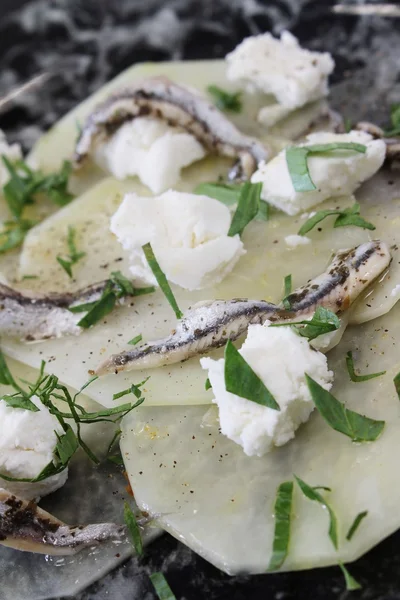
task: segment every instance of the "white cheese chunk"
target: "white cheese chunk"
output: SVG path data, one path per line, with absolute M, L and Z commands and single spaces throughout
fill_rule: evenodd
M 280 407 L 280 411 L 265 407 L 226 391 L 224 376 L 224 359 L 215 360 L 210 358 L 202 358 L 200 362 L 203 368 L 208 370 L 208 375 L 214 395 L 213 402 L 218 405 L 221 430 L 224 435 L 243 447 L 245 454 L 261 456 L 270 451 L 273 446 L 282 446 L 294 437 L 296 429 L 303 423 L 307 421 L 314 407 L 305 379 L 305 372 L 309 375 L 328 391 L 331 387 L 334 374 L 328 370 L 326 357 L 321 353 L 312 349 L 307 339 L 299 336 L 289 327 L 271 328 L 267 322 L 263 325 L 250 325 L 247 337 L 239 352 L 273 395 Z
M 262 182 L 263 186 L 261 196 L 264 200 L 290 215 L 301 213 L 331 197 L 345 195 L 350 195 L 365 181 L 378 171 L 384 162 L 386 149 L 385 144 L 382 140 L 374 140 L 369 134 L 359 131 L 352 131 L 344 134 L 336 134 L 328 132 L 320 132 L 311 134 L 306 137 L 306 142 L 298 146 L 342 142 L 352 142 L 366 145 L 366 153 L 342 150 L 314 156 L 309 156 L 307 160 L 309 173 L 317 189 L 307 192 L 297 192 L 293 186 L 286 160 L 286 149 L 282 151 L 268 163 L 260 164 L 258 170 L 253 174 L 251 182 Z
M 289 248 L 295 248 L 302 245 L 307 245 L 311 243 L 311 239 L 306 236 L 302 236 L 294 234 L 295 235 L 290 235 L 285 237 L 284 239 L 286 244 Z
M 54 451 L 58 440 L 55 432 L 61 435 L 65 432 L 58 421 L 41 402 L 38 397 L 34 396 L 30 399 L 40 410 L 36 412 L 8 406 L 5 401 L 0 399 L 0 474 L 19 479 L 34 479 L 54 459 Z M 23 498 L 32 499 L 51 493 L 63 485 L 67 479 L 68 469 L 37 483 L 23 482 L 10 482 L 0 479 L 0 484 L 9 491 Z
M 130 194 L 126 195 L 121 205 L 111 219 L 111 230 L 125 249 L 129 252 L 130 270 L 134 278 L 144 283 L 156 285 L 156 280 L 145 258 L 142 248 L 144 244 L 150 242 L 159 265 L 169 281 L 189 290 L 205 288 L 221 281 L 232 269 L 244 251 L 239 235 L 227 236 L 232 218 L 230 210 L 217 200 L 208 197 L 169 190 L 160 196 L 151 198 Z
M 139 117 L 123 125 L 103 144 L 99 145 L 95 153 L 95 160 L 103 168 L 119 179 L 124 179 L 130 176 L 137 175 L 143 184 L 149 187 L 153 193 L 160 193 L 175 185 L 179 181 L 181 169 L 200 159 L 205 156 L 205 150 L 195 137 L 180 128 L 171 126 L 159 119 L 148 117 Z
M 21 147 L 19 144 L 15 144 L 9 145 L 6 138 L 4 132 L 0 129 L 0 157 L 4 156 L 9 159 L 12 163 L 23 158 Z M 0 160 L 0 187 L 3 187 L 8 181 L 10 177 L 7 169 L 2 160 Z
M 226 56 L 227 64 L 227 78 L 232 81 L 239 82 L 249 90 L 259 91 L 274 95 L 278 103 L 260 111 L 259 120 L 270 125 L 287 115 L 289 111 L 327 95 L 328 91 L 327 78 L 334 68 L 334 61 L 329 53 L 314 52 L 301 48 L 296 38 L 287 31 L 283 31 L 280 40 L 267 33 L 247 38 Z

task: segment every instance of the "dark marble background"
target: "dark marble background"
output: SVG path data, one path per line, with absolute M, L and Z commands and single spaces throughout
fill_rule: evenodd
M 12 7 L 15 11 L 0 21 L 0 97 L 37 74 L 47 71 L 51 75 L 46 85 L 20 98 L 0 114 L 0 128 L 4 129 L 12 141 L 20 141 L 28 150 L 44 130 L 67 111 L 123 69 L 136 62 L 222 57 L 246 36 L 268 30 L 277 33 L 288 27 L 309 48 L 331 51 L 337 64 L 333 79 L 332 104 L 347 116 L 372 119 L 385 123 L 391 102 L 400 101 L 400 18 L 360 17 L 332 13 L 333 0 L 133 0 L 36 0 L 17 10 L 24 0 L 0 0 L 0 12 Z M 148 579 L 149 572 L 162 569 L 178 599 L 195 600 L 344 600 L 351 597 L 357 600 L 400 600 L 400 533 L 396 533 L 352 566 L 352 573 L 364 585 L 363 590 L 351 593 L 344 591 L 343 578 L 338 568 L 288 574 L 231 578 L 220 572 L 169 536 L 165 536 L 150 546 L 141 565 L 132 560 L 93 586 L 76 600 L 151 600 L 155 597 Z M 364 4 L 356 0 L 343 3 L 350 5 Z

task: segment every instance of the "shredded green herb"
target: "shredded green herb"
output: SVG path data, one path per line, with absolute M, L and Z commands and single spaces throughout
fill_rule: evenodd
M 331 311 L 323 307 L 318 307 L 313 316 L 312 319 L 295 322 L 271 323 L 269 327 L 275 327 L 290 326 L 294 327 L 299 334 L 304 337 L 307 337 L 310 341 L 322 335 L 339 329 L 340 325 L 340 319 Z M 290 295 L 284 299 L 283 303 L 286 301 L 288 305 L 284 307 L 290 309 L 291 305 L 290 299 Z
M 233 236 L 237 234 L 241 235 L 248 224 L 251 221 L 256 217 L 259 212 L 260 202 L 260 196 L 262 188 L 262 184 L 260 183 L 253 184 L 247 181 L 242 187 L 237 207 L 232 219 L 231 225 L 228 234 L 229 236 Z
M 337 143 L 318 144 L 307 146 L 295 146 L 286 149 L 286 160 L 289 172 L 295 191 L 302 192 L 314 191 L 316 187 L 310 176 L 308 165 L 308 157 L 312 155 L 322 154 L 328 157 L 333 152 L 340 150 L 345 150 L 362 153 L 366 153 L 366 146 L 361 144 L 350 142 L 335 142 Z
M 391 123 L 389 128 L 386 130 L 384 130 L 384 136 L 389 137 L 400 135 L 400 103 L 395 103 L 391 105 L 390 112 L 390 119 Z
M 142 334 L 140 334 L 136 336 L 126 343 L 128 343 L 130 345 L 136 345 L 140 342 L 141 342 L 143 338 L 142 339 Z
M 103 409 L 99 411 L 90 412 L 78 403 L 79 396 L 97 377 L 92 378 L 72 397 L 66 386 L 62 385 L 55 375 L 44 375 L 45 361 L 42 362 L 37 380 L 33 383 L 24 381 L 27 387 L 26 389 L 19 385 L 12 375 L 3 355 L 0 350 L 0 383 L 11 386 L 16 393 L 5 396 L 4 399 L 8 405 L 27 410 L 33 410 L 31 404 L 35 406 L 31 397 L 36 396 L 40 401 L 59 422 L 64 432 L 63 434 L 57 433 L 57 444 L 55 449 L 53 461 L 48 464 L 37 477 L 32 479 L 22 478 L 13 478 L 0 474 L 0 478 L 10 481 L 38 482 L 63 471 L 78 448 L 82 448 L 92 461 L 98 464 L 99 460 L 81 437 L 81 424 L 105 422 L 116 423 L 138 405 L 129 403 L 110 409 Z M 75 422 L 75 432 L 67 421 Z
M 362 587 L 357 581 L 349 572 L 348 570 L 343 563 L 339 561 L 339 563 L 338 564 L 344 576 L 346 585 L 346 589 L 349 591 L 353 591 L 359 589 Z
M 352 121 L 349 117 L 345 117 L 344 120 L 344 124 L 345 132 L 348 133 L 352 130 Z
M 161 572 L 157 572 L 150 575 L 150 579 L 153 585 L 159 600 L 176 600 L 176 598 L 168 584 L 164 576 Z
M 212 388 L 211 382 L 210 381 L 208 377 L 205 382 L 205 390 L 207 391 Z
M 132 510 L 126 501 L 124 504 L 124 518 L 133 547 L 136 553 L 139 557 L 143 556 L 143 544 L 141 535 L 138 523 Z
M 371 374 L 364 375 L 360 375 L 356 374 L 354 364 L 353 355 L 351 351 L 348 351 L 346 355 L 346 364 L 349 375 L 352 382 L 363 382 L 385 375 L 386 371 L 379 372 Z
M 84 252 L 78 252 L 75 242 L 76 231 L 72 226 L 68 226 L 68 230 L 67 243 L 69 251 L 69 254 L 67 258 L 62 258 L 61 256 L 57 256 L 56 259 L 60 265 L 66 272 L 71 279 L 73 276 L 72 271 L 72 267 L 82 258 L 87 254 Z
M 212 183 L 201 183 L 195 188 L 194 193 L 200 195 L 204 195 L 215 199 L 228 206 L 232 206 L 238 203 L 241 191 L 244 184 L 234 184 Z
M 400 372 L 395 376 L 394 380 L 393 380 L 396 392 L 399 399 L 400 401 Z
M 330 426 L 335 430 L 348 436 L 355 442 L 363 442 L 376 440 L 382 432 L 386 422 L 372 419 L 355 412 L 348 409 L 331 394 L 310 377 L 306 374 L 306 379 L 314 404 L 321 415 Z
M 142 248 L 146 259 L 157 281 L 157 282 L 164 294 L 175 313 L 177 319 L 181 319 L 183 315 L 178 306 L 176 300 L 165 275 L 161 269 L 152 249 L 151 244 L 147 242 Z
M 225 362 L 224 373 L 226 390 L 241 397 L 278 411 L 281 410 L 275 399 L 259 377 L 245 360 L 229 339 L 225 347 Z
M 374 225 L 364 220 L 360 215 L 360 204 L 356 203 L 354 205 L 342 210 L 325 210 L 319 211 L 304 223 L 298 232 L 298 234 L 304 236 L 323 220 L 328 217 L 334 215 L 338 215 L 334 222 L 334 228 L 349 226 L 356 226 L 364 229 L 375 230 L 376 228 Z
M 268 571 L 274 571 L 279 569 L 284 562 L 288 554 L 289 546 L 291 519 L 293 488 L 293 482 L 287 481 L 280 484 L 277 490 L 274 511 L 275 525 L 272 555 L 268 567 Z
M 232 93 L 226 91 L 215 85 L 208 85 L 207 90 L 214 99 L 216 105 L 221 111 L 241 112 L 242 108 L 241 95 L 241 91 Z
M 364 518 L 368 515 L 368 511 L 362 511 L 356 516 L 348 531 L 349 532 L 346 534 L 346 538 L 349 542 L 351 540 L 358 528 Z
M 131 384 L 130 387 L 120 392 L 113 395 L 113 400 L 116 400 L 127 395 L 132 394 L 139 400 L 135 405 L 135 407 L 139 406 L 144 400 L 141 388 L 143 387 L 150 378 L 149 376 L 138 384 Z
M 337 520 L 334 512 L 330 506 L 320 493 L 319 495 L 317 490 L 309 485 L 301 479 L 295 475 L 295 478 L 301 490 L 306 497 L 311 500 L 318 502 L 325 507 L 328 512 L 330 520 L 328 533 L 331 540 L 335 548 L 338 549 L 338 541 L 337 524 Z

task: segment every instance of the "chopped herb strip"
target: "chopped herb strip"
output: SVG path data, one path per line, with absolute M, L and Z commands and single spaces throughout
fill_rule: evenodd
M 181 319 L 183 315 L 178 306 L 175 298 L 165 275 L 162 271 L 155 256 L 152 248 L 150 243 L 146 243 L 142 248 L 146 259 L 157 281 L 157 282 L 164 294 L 175 313 L 177 319 Z
M 107 459 L 108 460 L 118 466 L 123 466 L 124 464 L 121 454 L 118 455 L 108 456 Z
M 101 299 L 95 303 L 95 305 L 91 307 L 89 311 L 77 324 L 79 326 L 83 328 L 88 328 L 104 318 L 108 314 L 114 309 L 117 299 L 115 294 L 111 291 L 101 297 Z M 74 307 L 75 311 L 77 307 Z
M 270 323 L 270 327 L 276 327 L 289 326 L 296 327 L 297 332 L 303 337 L 307 337 L 310 341 L 322 335 L 336 330 L 340 328 L 340 319 L 331 311 L 323 307 L 318 307 L 311 320 L 304 320 L 296 322 Z M 284 299 L 283 303 L 287 302 L 287 305 L 284 304 L 285 308 L 291 308 L 290 295 Z
M 396 103 L 391 105 L 390 113 L 391 127 L 383 132 L 386 137 L 390 137 L 400 135 L 400 103 Z
M 274 509 L 275 524 L 272 556 L 269 563 L 268 571 L 274 571 L 279 569 L 282 565 L 287 557 L 289 546 L 291 517 L 293 490 L 293 482 L 287 481 L 280 484 L 277 491 Z
M 107 451 L 107 455 L 109 455 L 112 450 L 112 449 L 119 438 L 122 432 L 121 429 L 117 428 L 115 432 L 113 437 L 110 442 Z
M 241 92 L 230 93 L 222 89 L 215 85 L 208 85 L 207 90 L 214 99 L 216 106 L 221 110 L 226 111 L 237 112 L 235 113 L 241 112 L 242 108 L 241 96 Z
M 142 334 L 140 334 L 136 336 L 126 343 L 128 343 L 130 345 L 136 345 L 140 342 L 141 342 L 143 338 L 142 339 Z
M 366 381 L 385 375 L 386 371 L 379 372 L 371 374 L 364 375 L 360 375 L 356 374 L 354 364 L 353 356 L 350 350 L 346 355 L 346 364 L 349 375 L 352 382 L 362 382 Z
M 23 276 L 22 276 L 21 280 L 27 280 L 38 279 L 38 276 L 36 275 L 25 275 Z
M 324 486 L 313 486 L 313 489 L 316 490 L 321 490 L 329 492 L 333 491 L 331 489 L 331 488 Z
M 194 192 L 195 194 L 204 195 L 215 199 L 229 207 L 238 203 L 243 184 L 237 184 L 231 185 L 219 183 L 201 183 L 195 188 Z
M 27 410 L 38 410 L 30 400 L 35 395 L 51 414 L 55 416 L 64 430 L 62 434 L 57 433 L 58 442 L 55 449 L 53 461 L 48 464 L 35 479 L 16 479 L 0 474 L 0 478 L 10 481 L 38 482 L 63 471 L 78 448 L 82 448 L 93 462 L 99 463 L 98 459 L 81 437 L 81 424 L 105 422 L 116 423 L 145 400 L 142 396 L 135 404 L 129 403 L 110 409 L 105 409 L 95 412 L 89 412 L 76 401 L 80 394 L 92 383 L 99 378 L 93 377 L 72 397 L 68 389 L 60 383 L 56 375 L 44 375 L 45 362 L 42 361 L 38 378 L 34 383 L 23 381 L 29 389 L 23 389 L 14 379 L 0 350 L 0 383 L 12 386 L 17 393 L 4 396 L 4 400 L 11 406 Z M 70 420 L 75 423 L 76 433 L 72 428 L 66 420 Z M 112 441 L 112 445 L 121 431 L 118 430 Z M 65 405 L 63 409 L 61 403 Z
M 344 124 L 345 132 L 348 133 L 352 130 L 352 121 L 349 117 L 345 117 L 344 120 Z
M 19 408 L 33 412 L 39 412 L 40 409 L 26 396 L 22 396 L 17 393 L 16 395 L 4 395 L 1 399 L 9 406 L 13 408 Z
M 6 221 L 4 224 L 4 229 L 0 233 L 0 253 L 4 253 L 10 250 L 21 246 L 28 232 L 37 223 L 33 221 L 24 219 L 19 219 L 14 221 Z
M 375 230 L 376 228 L 374 225 L 364 220 L 360 215 L 360 204 L 356 203 L 354 205 L 343 210 L 325 210 L 319 211 L 305 222 L 298 232 L 298 234 L 304 236 L 318 224 L 328 216 L 337 215 L 337 217 L 334 223 L 334 228 L 346 226 L 356 226 L 364 229 Z
M 224 374 L 226 391 L 275 410 L 281 410 L 273 396 L 266 387 L 262 381 L 245 360 L 230 340 L 226 343 L 225 352 L 225 363 Z
M 176 598 L 168 584 L 164 576 L 161 572 L 157 572 L 150 575 L 150 579 L 153 585 L 159 600 L 176 600 Z
M 295 478 L 301 490 L 306 497 L 311 500 L 318 502 L 327 509 L 330 518 L 329 529 L 328 533 L 331 540 L 335 548 L 338 549 L 337 519 L 332 509 L 323 497 L 316 490 L 316 489 L 310 486 L 301 479 L 295 475 Z
M 231 225 L 228 234 L 229 236 L 233 236 L 237 234 L 241 235 L 243 231 L 250 221 L 251 221 L 258 215 L 261 199 L 260 201 L 260 196 L 262 188 L 262 183 L 253 184 L 247 181 L 242 187 L 237 207 L 232 219 Z
M 155 292 L 155 287 L 139 288 L 134 288 L 131 282 L 119 272 L 112 272 L 110 278 L 105 286 L 102 296 L 96 301 L 70 307 L 69 310 L 74 313 L 87 312 L 87 314 L 78 322 L 78 326 L 85 328 L 89 328 L 102 319 L 113 310 L 118 299 L 127 296 L 138 296 Z
M 400 371 L 395 377 L 393 381 L 394 383 L 396 392 L 399 399 L 400 401 Z
M 136 553 L 139 557 L 143 556 L 143 545 L 140 530 L 134 514 L 127 502 L 124 502 L 124 518 L 133 547 Z
M 290 302 L 287 297 L 291 294 L 292 290 L 292 275 L 290 274 L 285 276 L 284 281 L 284 297 L 282 301 L 283 306 L 289 311 L 291 307 Z
M 207 391 L 212 388 L 211 382 L 210 381 L 208 377 L 205 382 L 205 390 Z
M 349 572 L 348 570 L 342 562 L 339 562 L 338 564 L 344 576 L 346 585 L 346 589 L 349 591 L 353 591 L 359 589 L 362 587 L 357 581 Z
M 347 150 L 362 153 L 366 152 L 366 145 L 349 142 L 335 142 L 337 143 L 319 144 L 299 147 L 301 146 L 287 148 L 286 153 L 286 160 L 289 172 L 295 191 L 300 192 L 308 192 L 317 189 L 311 178 L 308 167 L 308 158 L 310 155 L 325 154 L 329 157 L 330 153 L 339 150 Z
M 72 266 L 76 264 L 76 263 L 87 254 L 84 252 L 78 252 L 76 247 L 75 240 L 76 231 L 72 226 L 68 226 L 68 233 L 67 242 L 69 250 L 69 255 L 67 259 L 63 259 L 61 256 L 57 256 L 56 259 L 71 279 L 73 277 L 72 272 Z
M 310 377 L 306 374 L 306 380 L 314 403 L 320 414 L 333 429 L 348 436 L 355 442 L 375 441 L 382 432 L 386 422 L 372 419 L 355 412 L 348 409 L 331 394 Z
M 368 515 L 368 511 L 363 511 L 358 514 L 355 518 L 346 535 L 346 540 L 350 541 L 357 530 L 363 519 Z
M 258 212 L 256 216 L 255 215 L 255 220 L 262 221 L 268 221 L 270 218 L 270 205 L 266 202 L 260 199 Z
M 140 405 L 143 401 L 142 393 L 141 389 L 146 383 L 150 379 L 150 375 L 144 380 L 137 384 L 133 384 L 128 388 L 120 392 L 113 395 L 113 400 L 116 400 L 127 395 L 132 394 L 137 398 L 140 402 L 135 404 L 135 407 Z

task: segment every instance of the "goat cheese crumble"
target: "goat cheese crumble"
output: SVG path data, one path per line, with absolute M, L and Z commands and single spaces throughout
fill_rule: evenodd
M 272 328 L 267 321 L 264 325 L 249 325 L 247 338 L 239 352 L 273 395 L 280 407 L 280 411 L 269 408 L 226 391 L 224 376 L 225 359 L 215 360 L 207 357 L 200 360 L 201 366 L 208 371 L 208 375 L 214 395 L 213 402 L 218 405 L 221 430 L 224 435 L 243 447 L 245 453 L 250 456 L 262 456 L 271 450 L 273 446 L 281 446 L 293 438 L 298 427 L 308 419 L 314 407 L 305 377 L 306 373 L 327 390 L 331 388 L 334 374 L 328 370 L 327 359 L 322 353 L 311 348 L 307 339 L 298 335 L 289 327 Z
M 62 435 L 64 431 L 55 416 L 50 414 L 48 408 L 43 405 L 37 396 L 32 396 L 31 400 L 40 410 L 36 412 L 8 406 L 5 401 L 0 399 L 0 422 L 1 426 L 0 447 L 0 474 L 17 479 L 35 479 L 42 471 L 54 459 L 54 451 L 58 441 L 56 433 Z M 61 487 L 66 481 L 68 473 L 67 467 L 62 472 L 35 483 L 27 482 L 15 482 L 3 481 L 8 491 L 29 500 L 43 496 L 52 492 Z
M 261 196 L 264 200 L 290 215 L 294 215 L 305 211 L 329 198 L 344 195 L 350 195 L 365 181 L 374 175 L 384 163 L 386 148 L 384 141 L 373 139 L 371 135 L 361 131 L 352 131 L 346 134 L 336 134 L 328 132 L 319 132 L 308 135 L 305 143 L 299 144 L 300 147 L 316 144 L 323 144 L 339 142 L 352 142 L 366 145 L 366 153 L 347 151 L 335 151 L 328 154 L 310 155 L 307 160 L 309 173 L 317 189 L 305 192 L 297 192 L 294 188 L 286 161 L 286 149 L 282 151 L 268 163 L 260 164 L 258 169 L 251 178 L 252 183 L 263 182 Z
M 122 203 L 111 219 L 110 228 L 129 255 L 130 270 L 134 278 L 146 284 L 158 285 L 144 255 L 142 246 L 150 242 L 159 265 L 169 281 L 189 290 L 201 289 L 220 282 L 233 268 L 236 263 L 245 252 L 239 235 L 228 236 L 231 219 L 231 211 L 220 202 L 209 197 L 170 190 L 161 195 L 153 198 L 139 196 L 135 194 L 127 194 Z
M 285 242 L 288 247 L 293 249 L 299 246 L 311 244 L 311 239 L 306 236 L 302 236 L 294 234 L 295 235 L 289 235 L 284 238 Z
M 105 170 L 113 174 L 116 178 L 121 179 L 137 175 L 143 184 L 150 188 L 153 193 L 160 193 L 175 185 L 180 179 L 181 169 L 203 158 L 206 153 L 203 147 L 194 136 L 186 132 L 181 128 L 169 125 L 160 119 L 149 117 L 138 117 L 124 124 L 103 144 L 99 145 L 95 152 L 95 161 Z
M 243 85 L 250 91 L 259 91 L 273 95 L 278 103 L 261 109 L 258 117 L 260 121 L 269 126 L 288 115 L 291 111 L 328 94 L 328 77 L 334 68 L 334 62 L 330 54 L 311 51 L 301 48 L 296 38 L 289 31 L 283 31 L 280 40 L 267 33 L 247 38 L 226 56 L 227 64 L 227 78 Z

